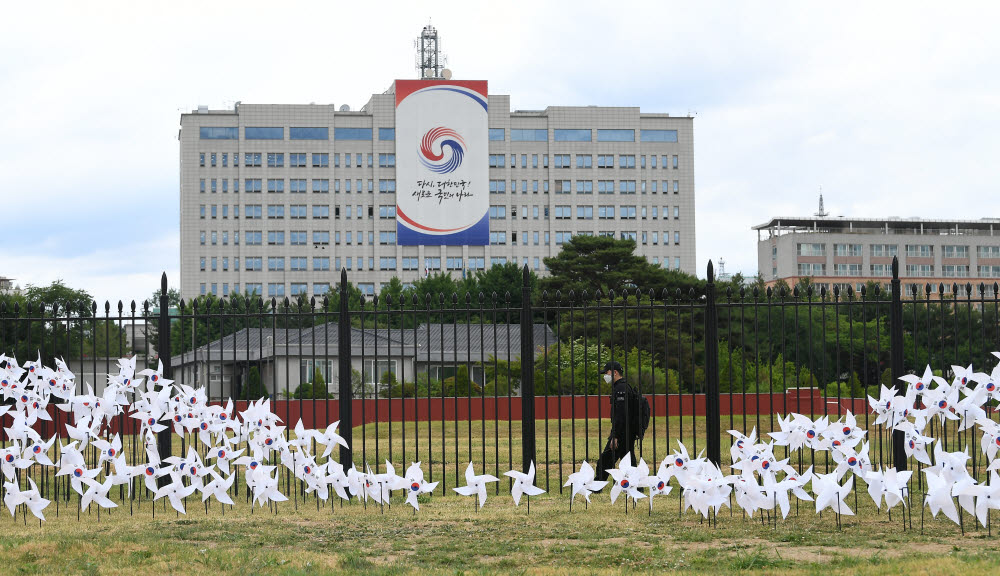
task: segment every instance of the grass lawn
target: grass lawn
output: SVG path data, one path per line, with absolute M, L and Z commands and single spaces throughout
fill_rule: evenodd
M 83 513 L 80 521 L 65 509 L 42 526 L 21 517 L 0 519 L 0 559 L 4 574 L 182 574 L 463 573 L 594 574 L 642 572 L 708 574 L 753 573 L 812 574 L 1000 574 L 1000 535 L 987 536 L 986 530 L 973 531 L 967 516 L 965 536 L 949 520 L 927 518 L 923 537 L 920 533 L 919 511 L 914 509 L 913 530 L 904 532 L 900 515 L 879 515 L 863 499 L 859 517 L 844 517 L 840 531 L 829 512 L 819 518 L 804 504 L 776 527 L 765 526 L 724 509 L 715 527 L 700 521 L 692 512 L 678 517 L 676 494 L 656 499 L 651 517 L 644 503 L 626 515 L 624 505 L 611 506 L 607 493 L 595 495 L 588 510 L 579 500 L 570 514 L 566 496 L 546 495 L 533 499 L 529 516 L 525 504 L 515 509 L 508 495 L 491 496 L 477 514 L 469 498 L 428 496 L 416 515 L 396 497 L 391 509 L 355 504 L 318 507 L 313 500 L 253 510 L 243 502 L 223 513 L 217 503 L 207 513 L 201 504 L 190 498 L 186 517 L 158 505 L 154 519 L 149 502 L 144 501 L 129 515 L 128 506 L 97 516 L 96 509 Z
M 912 511 L 912 529 L 905 531 L 898 508 L 890 518 L 877 512 L 861 485 L 855 517 L 843 517 L 840 529 L 833 514 L 816 515 L 807 501 L 774 528 L 724 508 L 715 526 L 701 521 L 693 512 L 678 515 L 679 491 L 655 499 L 652 516 L 643 500 L 634 511 L 611 505 L 607 492 L 593 496 L 588 510 L 579 497 L 570 514 L 568 496 L 557 491 L 574 464 L 586 457 L 593 462 L 604 442 L 597 433 L 597 421 L 551 421 L 537 423 L 539 473 L 536 483 L 551 492 L 531 500 L 531 510 L 513 507 L 505 480 L 495 485 L 484 508 L 476 513 L 472 500 L 453 494 L 456 478 L 472 458 L 479 473 L 485 457 L 487 473 L 502 472 L 520 463 L 520 422 L 473 422 L 470 440 L 468 422 L 433 423 L 428 441 L 428 424 L 406 423 L 406 443 L 401 423 L 385 424 L 354 428 L 355 460 L 375 465 L 376 429 L 381 460 L 390 456 L 399 473 L 411 460 L 423 460 L 425 472 L 447 482 L 447 488 L 423 498 L 417 515 L 396 496 L 391 508 L 320 503 L 282 483 L 281 488 L 293 501 L 251 511 L 242 486 L 234 509 L 213 504 L 207 513 L 199 498 L 188 498 L 186 517 L 157 502 L 155 515 L 144 489 L 130 507 L 127 501 L 110 513 L 92 508 L 77 519 L 76 496 L 46 509 L 47 523 L 0 515 L 0 574 L 142 574 L 503 573 L 546 574 L 669 573 L 714 574 L 1000 574 L 1000 532 L 989 536 L 966 514 L 964 535 L 949 519 L 926 517 L 922 536 L 919 504 Z M 655 425 L 657 447 L 654 461 L 650 436 L 644 444 L 644 455 L 653 468 L 667 453 L 667 429 L 673 449 L 680 434 L 679 420 L 658 419 Z M 684 418 L 684 442 L 705 447 L 703 419 Z M 728 461 L 729 436 L 722 439 L 724 461 Z M 111 498 L 121 504 L 120 489 L 114 489 Z M 914 505 L 921 499 L 914 485 Z M 494 449 L 494 439 L 500 438 L 500 451 Z

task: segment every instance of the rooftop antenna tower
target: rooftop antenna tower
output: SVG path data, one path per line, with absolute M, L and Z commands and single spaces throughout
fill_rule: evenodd
M 828 217 L 829 213 L 825 211 L 823 198 L 822 191 L 822 187 L 820 186 L 819 204 L 818 208 L 818 212 L 813 215 L 820 218 Z
M 726 281 L 730 279 L 730 275 L 726 273 L 725 268 L 725 262 L 724 258 L 720 257 L 718 265 L 719 265 L 718 272 L 718 276 L 717 274 L 718 279 L 722 281 Z
M 419 37 L 414 43 L 416 51 L 416 68 L 419 78 L 423 79 L 450 78 L 450 72 L 445 69 L 447 58 L 441 54 L 438 31 L 429 23 L 422 31 Z

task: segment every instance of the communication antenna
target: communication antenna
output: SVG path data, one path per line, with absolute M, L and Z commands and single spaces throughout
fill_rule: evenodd
M 822 186 L 820 186 L 819 204 L 818 208 L 818 212 L 813 215 L 820 218 L 828 217 L 829 213 L 825 211 L 823 198 L 822 191 Z
M 448 59 L 440 54 L 440 41 L 437 30 L 429 23 L 422 31 L 419 37 L 415 40 L 416 58 L 415 63 L 419 78 L 424 79 L 446 78 L 445 71 L 450 79 L 450 71 L 444 69 Z
M 339 111 L 342 112 L 349 112 L 350 110 L 350 106 L 346 104 L 344 104 L 339 107 Z

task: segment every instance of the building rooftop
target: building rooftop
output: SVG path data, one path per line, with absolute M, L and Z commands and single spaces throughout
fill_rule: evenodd
M 752 227 L 755 231 L 767 230 L 778 233 L 787 232 L 864 233 L 870 233 L 877 231 L 888 234 L 897 233 L 936 234 L 968 234 L 1000 232 L 1000 218 L 984 218 L 977 220 L 953 220 L 891 217 L 881 218 L 810 217 L 790 217 L 782 216 L 773 218 L 767 222 Z

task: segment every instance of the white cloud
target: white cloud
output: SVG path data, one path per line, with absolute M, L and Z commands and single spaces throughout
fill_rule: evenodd
M 128 216 L 159 231 L 177 231 L 178 115 L 202 103 L 218 109 L 234 102 L 346 103 L 356 108 L 399 77 L 414 77 L 412 41 L 431 17 L 457 77 L 489 79 L 492 93 L 509 93 L 514 108 L 542 108 L 549 105 L 623 105 L 679 115 L 695 109 L 698 272 L 709 258 L 725 257 L 728 271 L 756 272 L 756 236 L 749 228 L 773 216 L 812 214 L 820 185 L 832 213 L 858 217 L 909 216 L 972 218 L 997 214 L 1000 202 L 991 168 L 1000 148 L 994 136 L 1000 131 L 1000 41 L 994 31 L 1000 5 L 993 3 L 880 2 L 821 5 L 797 2 L 509 2 L 490 8 L 467 2 L 384 2 L 379 4 L 312 2 L 243 2 L 126 3 L 19 3 L 8 8 L 0 28 L 0 51 L 11 56 L 0 63 L 0 102 L 9 113 L 0 118 L 0 190 L 9 213 L 44 212 L 46 225 L 58 228 L 81 226 L 74 218 L 96 206 L 142 212 Z M 19 256 L 62 263 L 58 249 L 32 221 L 8 223 L 11 234 L 38 234 L 40 246 Z M 136 254 L 140 246 L 115 236 L 94 239 L 96 252 Z M 95 275 L 76 263 L 78 277 L 110 291 L 133 280 L 115 280 L 112 269 Z M 159 278 L 160 261 L 134 258 L 136 273 Z M 176 247 L 167 259 L 176 264 Z

